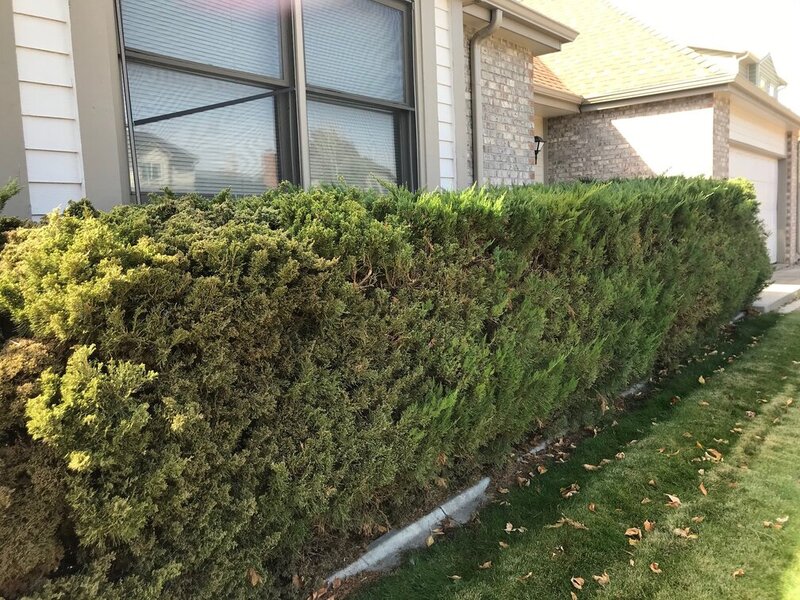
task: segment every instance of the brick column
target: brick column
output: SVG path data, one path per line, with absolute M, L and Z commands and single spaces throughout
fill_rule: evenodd
M 730 135 L 730 97 L 726 94 L 714 94 L 713 133 L 713 177 L 724 179 L 729 177 Z
M 799 198 L 798 189 L 798 130 L 793 130 L 787 134 L 787 163 L 786 174 L 787 178 L 786 187 L 787 194 L 786 201 L 786 229 L 785 234 L 786 262 L 793 265 L 798 259 L 798 202 Z

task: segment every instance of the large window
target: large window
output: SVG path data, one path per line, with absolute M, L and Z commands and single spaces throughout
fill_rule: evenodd
M 336 183 L 377 188 L 385 182 L 415 185 L 413 81 L 411 71 L 411 2 L 407 0 L 302 0 L 300 14 L 292 14 L 292 0 L 119 0 L 131 152 L 132 185 L 137 196 L 169 187 L 175 191 L 213 194 L 226 187 L 238 194 L 257 193 L 282 181 Z M 297 95 L 296 74 L 306 73 L 305 93 Z M 295 52 L 297 32 L 303 31 L 303 52 Z M 301 144 L 309 146 L 305 165 L 301 159 Z M 306 128 L 300 127 L 299 118 L 306 119 Z

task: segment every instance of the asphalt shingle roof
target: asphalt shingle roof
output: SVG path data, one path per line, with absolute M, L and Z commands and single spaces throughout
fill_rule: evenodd
M 534 67 L 533 74 L 533 78 L 534 86 L 544 86 L 556 90 L 566 92 L 571 92 L 558 76 L 537 56 L 533 60 Z
M 589 100 L 609 94 L 659 86 L 702 81 L 719 76 L 723 71 L 692 50 L 668 39 L 651 28 L 614 7 L 605 0 L 523 0 L 524 4 L 577 30 L 579 34 L 575 41 L 564 45 L 560 52 L 542 56 L 538 64 L 544 65 L 550 72 L 540 73 L 539 83 L 551 87 L 557 81 L 558 89 L 566 89 Z

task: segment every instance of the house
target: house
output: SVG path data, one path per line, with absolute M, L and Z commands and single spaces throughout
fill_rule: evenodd
M 752 174 L 768 198 L 775 188 L 775 256 L 787 261 L 796 257 L 796 116 L 772 97 L 783 84 L 770 61 L 744 53 L 682 49 L 595 0 L 0 0 L 0 83 L 7 92 L 0 99 L 0 181 L 16 176 L 24 190 L 5 209 L 20 216 L 36 218 L 85 195 L 101 210 L 122 202 L 141 202 L 164 182 L 176 192 L 212 193 L 227 186 L 236 194 L 256 193 L 285 179 L 305 186 L 329 181 L 376 188 L 389 181 L 417 188 L 458 189 L 477 183 L 512 184 L 659 173 Z M 655 58 L 644 60 L 636 45 L 657 43 Z M 735 63 L 748 75 L 730 75 L 722 65 Z M 607 20 L 601 23 L 585 17 L 590 9 Z M 544 154 L 537 152 L 537 137 L 546 139 Z M 590 56 L 605 44 L 605 55 Z
M 534 69 L 534 103 L 538 131 L 547 141 L 541 169 L 545 181 L 675 174 L 746 178 L 754 182 L 761 209 L 761 217 L 769 235 L 767 246 L 773 262 L 794 262 L 798 259 L 797 182 L 799 117 L 779 102 L 778 97 L 786 82 L 778 76 L 770 56 L 757 57 L 746 51 L 680 46 L 603 0 L 530 0 L 539 10 L 581 31 L 578 38 L 558 53 L 536 58 Z

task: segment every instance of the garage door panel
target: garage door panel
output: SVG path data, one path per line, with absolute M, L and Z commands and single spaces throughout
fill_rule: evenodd
M 772 262 L 777 262 L 778 194 L 779 169 L 777 159 L 750 151 L 731 147 L 729 164 L 730 178 L 745 178 L 753 182 L 759 206 L 760 216 L 768 233 L 767 246 Z

